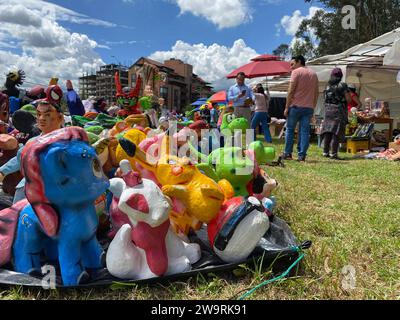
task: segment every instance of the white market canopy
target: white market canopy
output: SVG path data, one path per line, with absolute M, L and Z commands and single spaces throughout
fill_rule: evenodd
M 251 87 L 252 87 L 260 83 L 264 86 L 264 88 L 268 87 L 270 91 L 274 91 L 287 92 L 289 84 L 290 78 L 290 76 L 281 76 L 277 77 L 268 77 L 266 80 L 265 76 L 263 79 L 258 78 L 252 79 L 246 83 Z
M 333 68 L 338 67 L 342 69 L 345 81 L 349 84 L 355 84 L 359 91 L 361 102 L 366 98 L 386 101 L 390 102 L 391 109 L 395 118 L 400 115 L 400 85 L 397 79 L 400 69 L 400 27 L 394 30 L 362 44 L 357 45 L 349 49 L 342 53 L 324 56 L 308 62 L 307 66 L 313 69 L 317 73 L 320 83 L 320 91 L 322 93 L 330 77 L 330 74 Z M 317 110 L 320 112 L 323 104 L 321 95 Z
M 386 69 L 400 67 L 400 28 L 394 30 L 365 43 L 357 45 L 349 49 L 342 53 L 333 55 L 329 55 L 312 60 L 307 64 L 318 66 L 318 65 L 333 66 L 339 66 L 337 65 L 348 66 L 383 67 Z

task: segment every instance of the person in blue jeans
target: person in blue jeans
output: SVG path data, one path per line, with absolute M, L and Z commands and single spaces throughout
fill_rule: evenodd
M 254 140 L 256 140 L 256 136 L 255 129 L 261 124 L 265 139 L 268 143 L 272 143 L 272 138 L 270 133 L 269 126 L 270 118 L 268 114 L 269 100 L 269 96 L 265 94 L 264 89 L 260 83 L 253 89 L 254 95 L 255 110 L 251 123 L 251 127 L 254 131 Z
M 298 141 L 298 157 L 299 161 L 305 161 L 305 160 L 309 146 L 310 134 L 310 125 L 314 112 L 313 108 L 305 108 L 294 106 L 289 109 L 288 117 L 286 125 L 285 144 L 285 152 L 286 158 L 291 158 L 293 150 L 294 142 L 295 128 L 299 122 Z
M 299 140 L 298 161 L 303 162 L 306 160 L 310 137 L 310 126 L 318 98 L 319 91 L 318 78 L 315 72 L 306 66 L 305 58 L 302 56 L 292 57 L 291 63 L 292 73 L 288 92 L 288 96 L 285 111 L 285 116 L 287 117 L 285 141 L 285 150 L 282 158 L 288 160 L 292 159 L 292 155 L 294 142 L 294 134 L 297 123 L 299 123 L 299 129 L 298 138 Z

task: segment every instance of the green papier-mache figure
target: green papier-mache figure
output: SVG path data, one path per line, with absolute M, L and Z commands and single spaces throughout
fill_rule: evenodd
M 87 132 L 94 133 L 92 134 L 100 135 L 101 133 L 104 129 L 102 126 L 94 125 L 96 126 L 86 126 L 85 125 L 84 130 Z
M 89 132 L 85 130 L 89 139 L 89 144 L 92 145 L 97 142 L 100 138 L 99 136 L 93 133 Z
M 271 147 L 265 147 L 262 141 L 254 141 L 249 145 L 248 150 L 253 151 L 254 151 L 256 160 L 259 165 L 263 165 L 267 164 L 271 162 L 275 159 L 276 155 L 276 153 L 275 148 Z
M 80 116 L 74 115 L 71 117 L 73 126 L 78 126 L 82 128 L 86 125 L 85 124 L 90 122 L 93 120 Z
M 200 162 L 196 165 L 200 171 L 217 182 L 223 179 L 228 180 L 234 188 L 235 196 L 248 196 L 248 184 L 255 178 L 255 173 L 256 165 L 261 164 L 265 164 L 275 159 L 275 149 L 272 147 L 265 147 L 261 141 L 255 141 L 249 145 L 249 149 L 247 151 L 243 151 L 241 147 L 226 147 L 217 149 L 213 151 L 207 156 L 199 152 L 189 143 L 191 151 L 199 156 Z M 250 152 L 254 152 L 255 162 L 249 156 Z
M 223 179 L 225 179 L 229 181 L 234 189 L 235 196 L 248 196 L 247 185 L 253 180 L 254 163 L 250 158 L 244 155 L 242 149 L 239 147 L 232 147 L 220 148 L 212 152 L 207 156 L 197 151 L 193 146 L 189 144 L 192 151 L 198 155 L 201 161 L 197 165 L 198 169 L 206 175 L 217 182 Z
M 118 122 L 122 120 L 124 118 L 114 117 L 110 116 L 106 114 L 101 113 L 97 115 L 98 116 L 94 119 L 104 128 L 109 129 L 113 128 L 116 124 Z
M 233 134 L 234 130 L 242 130 L 244 134 L 245 132 L 246 134 L 246 130 L 250 128 L 250 126 L 247 120 L 248 119 L 242 118 L 243 117 L 238 118 L 233 114 L 228 113 L 224 115 L 221 125 L 220 130 L 222 131 L 227 129 L 231 131 Z

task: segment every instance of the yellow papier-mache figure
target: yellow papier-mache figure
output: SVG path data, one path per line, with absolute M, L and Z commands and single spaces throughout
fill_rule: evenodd
M 120 139 L 120 147 L 123 148 L 128 156 L 128 160 L 133 159 L 140 167 L 141 174 L 149 176 L 149 170 L 156 179 L 156 183 L 161 186 L 163 193 L 171 198 L 174 202 L 174 209 L 170 215 L 171 223 L 176 233 L 188 235 L 190 229 L 197 230 L 201 227 L 202 223 L 209 223 L 217 214 L 223 202 L 233 194 L 233 189 L 228 181 L 221 181 L 218 183 L 203 174 L 191 163 L 189 158 L 180 158 L 166 154 L 163 154 L 155 164 L 150 163 L 147 159 L 146 153 L 139 148 L 136 144 L 126 139 Z
M 136 145 L 139 145 L 142 141 L 146 139 L 146 134 L 140 130 L 136 129 L 129 129 L 123 136 L 123 138 L 128 140 Z M 116 149 L 116 159 L 118 163 L 125 159 L 129 160 L 133 169 L 134 168 L 136 167 L 135 160 L 134 158 L 128 156 L 128 155 L 125 151 L 121 146 L 120 144 L 119 144 Z

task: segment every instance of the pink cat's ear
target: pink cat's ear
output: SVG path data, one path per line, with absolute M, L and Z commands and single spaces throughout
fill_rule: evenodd
M 123 175 L 122 177 L 128 187 L 134 187 L 140 184 L 142 184 L 142 180 L 140 175 L 139 174 L 139 173 L 132 171 L 131 171 L 128 173 Z
M 122 160 L 120 163 L 120 168 L 122 173 L 122 177 L 124 181 L 128 187 L 134 187 L 140 184 L 142 184 L 142 180 L 140 174 L 132 170 L 131 163 L 127 160 Z

